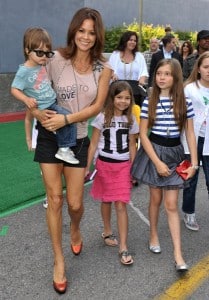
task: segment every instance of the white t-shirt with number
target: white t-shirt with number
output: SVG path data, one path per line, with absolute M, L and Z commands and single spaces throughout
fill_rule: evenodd
M 137 134 L 139 131 L 139 127 L 134 116 L 133 117 L 133 123 L 129 128 L 126 115 L 118 116 L 114 116 L 111 123 L 110 127 L 105 127 L 104 122 L 104 114 L 100 112 L 92 122 L 91 125 L 95 127 L 101 131 L 101 133 L 98 145 L 98 155 L 109 158 L 117 160 L 129 160 L 130 157 L 129 152 L 129 134 Z

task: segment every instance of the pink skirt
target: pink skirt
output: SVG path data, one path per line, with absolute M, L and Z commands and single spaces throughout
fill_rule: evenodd
M 94 200 L 105 202 L 113 202 L 120 201 L 125 203 L 129 203 L 131 194 L 131 178 L 130 171 L 131 165 L 130 161 L 118 162 L 119 163 L 104 162 L 98 158 L 96 162 L 96 166 L 97 172 L 94 179 L 90 193 Z

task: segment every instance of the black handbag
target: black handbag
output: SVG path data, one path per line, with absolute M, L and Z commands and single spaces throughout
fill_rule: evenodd
M 140 86 L 137 80 L 123 80 L 127 82 L 128 82 L 132 89 L 134 97 L 135 103 L 141 107 L 143 100 L 147 97 L 147 93 L 146 89 L 142 86 Z

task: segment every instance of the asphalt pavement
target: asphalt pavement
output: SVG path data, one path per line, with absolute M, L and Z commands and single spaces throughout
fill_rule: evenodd
M 148 219 L 148 208 L 149 192 L 146 186 L 135 187 L 132 191 L 132 201 L 128 207 L 129 219 L 129 236 L 128 241 L 129 249 L 134 258 L 134 264 L 130 267 L 121 265 L 118 254 L 118 247 L 106 247 L 101 237 L 102 229 L 102 223 L 100 213 L 100 205 L 92 201 L 89 192 L 91 185 L 87 184 L 85 188 L 85 212 L 81 223 L 84 245 L 82 253 L 78 256 L 74 256 L 70 250 L 69 235 L 69 220 L 66 203 L 63 208 L 63 247 L 66 264 L 66 274 L 69 284 L 66 294 L 61 296 L 56 294 L 52 287 L 52 280 L 53 260 L 50 242 L 45 221 L 45 210 L 40 203 L 0 219 L 0 236 L 1 244 L 0 267 L 0 300 L 54 300 L 58 299 L 87 300 L 121 300 L 130 299 L 149 300 L 163 294 L 172 284 L 181 279 L 175 270 L 173 257 L 171 240 L 164 208 L 161 209 L 159 224 L 159 234 L 162 251 L 160 255 L 152 254 L 148 249 L 149 224 Z M 209 255 L 208 245 L 209 235 L 209 220 L 208 216 L 209 204 L 205 182 L 202 170 L 201 169 L 197 193 L 196 213 L 200 228 L 199 232 L 193 232 L 185 228 L 182 220 L 181 220 L 183 253 L 188 266 L 193 267 L 205 257 Z M 204 279 L 187 299 L 198 299 L 202 300 L 209 299 L 209 282 L 206 275 Z M 117 235 L 116 217 L 113 209 L 112 221 L 114 233 Z M 180 192 L 179 203 L 179 208 L 181 208 L 182 197 Z M 179 295 L 168 299 L 183 299 Z M 199 275 L 188 273 L 190 277 Z

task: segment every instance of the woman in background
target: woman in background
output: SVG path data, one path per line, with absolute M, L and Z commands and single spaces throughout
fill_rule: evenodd
M 146 85 L 148 74 L 146 62 L 143 54 L 138 51 L 138 35 L 133 31 L 127 31 L 122 34 L 117 47 L 110 56 L 109 61 L 111 66 L 114 71 L 112 78 L 113 81 L 118 80 L 132 80 L 137 81 L 137 84 L 144 86 Z M 141 105 L 142 99 L 136 99 L 136 97 L 134 94 L 135 102 L 136 104 Z

